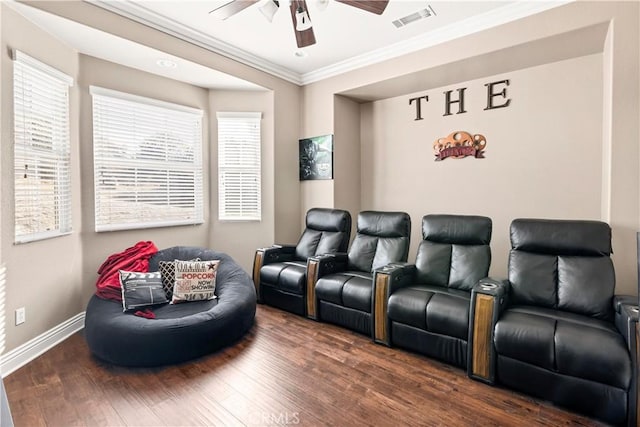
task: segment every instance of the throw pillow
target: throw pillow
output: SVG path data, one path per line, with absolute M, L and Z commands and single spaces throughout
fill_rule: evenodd
M 216 298 L 215 294 L 216 276 L 220 260 L 200 261 L 185 261 L 175 260 L 175 284 L 171 304 L 182 302 L 191 301 L 208 300 Z
M 163 289 L 168 300 L 171 300 L 173 291 L 173 288 L 175 284 L 175 261 L 159 261 L 159 271 L 161 274 Z
M 135 310 L 141 307 L 165 303 L 169 302 L 163 289 L 160 272 L 148 272 L 148 273 L 119 270 L 119 278 L 121 286 L 122 296 L 123 311 Z
M 175 283 L 175 261 L 160 261 L 158 267 L 161 274 L 163 287 L 166 296 L 169 301 L 172 299 L 173 290 Z M 200 258 L 196 258 L 189 261 L 200 261 Z

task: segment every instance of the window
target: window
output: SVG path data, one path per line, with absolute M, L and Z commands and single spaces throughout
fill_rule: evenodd
M 92 86 L 90 89 L 93 101 L 93 129 L 95 208 L 95 227 L 97 232 L 104 231 L 157 227 L 203 223 L 202 142 L 202 111 L 196 109 Z
M 260 147 L 261 143 L 260 130 L 261 113 L 248 113 L 218 112 L 218 159 L 219 187 L 218 191 L 219 203 L 219 220 L 261 220 L 261 176 Z
M 69 117 L 69 88 L 73 83 L 73 79 L 57 70 L 17 50 L 13 54 L 14 138 L 14 184 L 15 224 L 14 237 L 16 244 L 69 234 L 71 230 L 70 146 Z

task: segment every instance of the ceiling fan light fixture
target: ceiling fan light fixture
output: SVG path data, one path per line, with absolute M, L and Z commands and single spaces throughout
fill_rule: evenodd
M 329 3 L 329 0 L 318 0 L 316 4 L 317 9 L 320 11 L 324 11 L 327 7 Z
M 304 31 L 310 29 L 312 25 L 310 18 L 307 11 L 301 6 L 298 6 L 296 13 L 296 31 Z
M 264 5 L 259 8 L 261 12 L 269 22 L 272 22 L 275 14 L 278 11 L 279 7 L 279 2 L 276 0 L 268 0 Z

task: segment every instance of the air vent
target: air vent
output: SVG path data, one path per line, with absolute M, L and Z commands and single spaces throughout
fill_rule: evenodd
M 396 28 L 400 28 L 412 23 L 431 16 L 435 16 L 436 14 L 433 8 L 430 5 L 426 8 L 418 11 L 393 21 L 392 22 Z

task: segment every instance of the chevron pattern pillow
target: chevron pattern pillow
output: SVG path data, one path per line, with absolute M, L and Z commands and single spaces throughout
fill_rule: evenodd
M 175 261 L 159 261 L 159 271 L 161 275 L 161 279 L 164 293 L 165 293 L 167 300 L 171 300 L 174 286 L 175 282 Z

